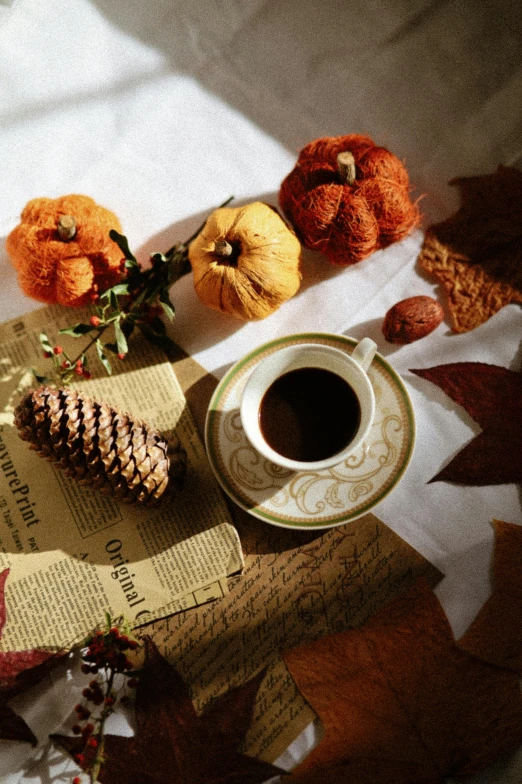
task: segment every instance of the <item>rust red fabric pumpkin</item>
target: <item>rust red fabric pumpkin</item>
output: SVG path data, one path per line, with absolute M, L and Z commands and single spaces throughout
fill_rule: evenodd
M 349 265 L 359 262 L 375 251 L 384 248 L 406 236 L 420 221 L 418 206 L 411 199 L 408 173 L 403 163 L 384 147 L 377 146 L 369 136 L 353 134 L 342 136 L 321 138 L 311 142 L 302 149 L 294 168 L 282 183 L 279 195 L 280 205 L 305 247 L 323 252 L 330 262 L 337 265 Z

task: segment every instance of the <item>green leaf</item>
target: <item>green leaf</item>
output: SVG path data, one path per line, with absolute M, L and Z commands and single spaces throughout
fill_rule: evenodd
M 51 379 L 47 376 L 38 372 L 35 368 L 31 368 L 32 373 L 35 380 L 37 384 L 44 384 L 46 385 L 50 383 Z
M 169 292 L 166 290 L 162 290 L 159 295 L 159 301 L 165 313 L 171 322 L 174 318 L 175 314 L 175 308 L 169 296 Z
M 115 242 L 123 253 L 124 257 L 127 261 L 131 262 L 131 266 L 138 265 L 137 260 L 130 250 L 127 238 L 123 235 L 112 229 L 109 233 L 110 238 Z
M 48 337 L 46 333 L 43 332 L 39 334 L 39 340 L 41 345 L 44 350 L 51 353 L 53 352 L 53 348 L 50 343 Z
M 119 283 L 112 287 L 112 289 L 113 293 L 117 296 L 126 295 L 129 293 L 129 284 L 127 283 Z
M 160 317 L 156 317 L 146 322 L 147 328 L 151 330 L 155 335 L 166 335 L 166 328 L 165 324 Z
M 78 323 L 72 327 L 60 329 L 58 333 L 69 335 L 75 337 L 79 337 L 88 333 L 94 328 L 91 325 L 83 323 Z
M 166 335 L 158 335 L 153 332 L 149 325 L 145 324 L 139 324 L 138 326 L 143 334 L 152 344 L 157 346 L 161 349 L 168 355 L 172 350 L 177 348 L 175 343 L 171 338 Z
M 105 353 L 103 345 L 100 340 L 96 340 L 96 346 L 98 357 L 103 365 L 107 373 L 110 375 L 112 374 L 112 368 L 110 363 Z
M 115 297 L 123 295 L 127 295 L 129 292 L 129 283 L 119 283 L 114 286 L 106 290 L 100 295 L 100 299 L 107 298 L 112 302 L 115 301 L 114 298 Z
M 120 318 L 117 318 L 114 323 L 114 328 L 117 345 L 118 349 L 118 353 L 122 353 L 126 354 L 128 351 L 128 346 L 126 337 L 123 331 Z

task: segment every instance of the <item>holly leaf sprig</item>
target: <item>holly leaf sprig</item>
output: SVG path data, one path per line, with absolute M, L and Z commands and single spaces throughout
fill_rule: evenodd
M 79 322 L 70 327 L 60 329 L 59 334 L 88 341 L 76 355 L 71 355 L 60 345 L 52 345 L 46 333 L 41 331 L 39 338 L 45 358 L 52 359 L 54 375 L 63 383 L 69 383 L 75 376 L 91 378 L 88 352 L 94 345 L 98 359 L 108 375 L 112 373 L 111 360 L 115 357 L 123 361 L 129 352 L 129 340 L 136 328 L 152 343 L 167 351 L 175 345 L 168 335 L 163 315 L 173 322 L 175 315 L 175 307 L 170 297 L 170 288 L 179 279 L 192 270 L 188 256 L 189 245 L 199 234 L 205 226 L 205 220 L 187 241 L 173 245 L 165 254 L 158 252 L 151 254 L 149 267 L 143 268 L 130 249 L 127 238 L 113 229 L 108 234 L 122 252 L 124 261 L 121 280 L 101 294 L 94 305 L 94 311 L 88 322 Z M 33 370 L 37 383 L 49 383 L 49 378 Z M 219 206 L 224 207 L 231 201 L 231 197 Z

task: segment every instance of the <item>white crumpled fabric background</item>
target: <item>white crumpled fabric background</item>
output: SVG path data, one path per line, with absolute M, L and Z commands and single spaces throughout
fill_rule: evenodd
M 262 199 L 276 203 L 278 189 L 304 144 L 318 136 L 365 132 L 405 161 L 424 214 L 424 224 L 447 217 L 457 206 L 457 192 L 447 184 L 452 177 L 491 173 L 501 164 L 522 164 L 522 17 L 518 0 L 280 0 L 0 0 L 0 319 L 5 320 L 40 306 L 20 293 L 3 242 L 30 198 L 83 192 L 115 212 L 140 259 L 187 238 L 212 209 L 231 195 L 244 201 Z M 201 306 L 187 275 L 171 291 L 176 307 L 175 337 L 184 349 L 218 378 L 246 352 L 277 335 L 308 330 L 372 337 L 406 382 L 415 408 L 418 429 L 414 458 L 400 486 L 374 510 L 381 519 L 439 567 L 446 576 L 436 590 L 457 635 L 461 635 L 488 595 L 493 518 L 522 523 L 520 489 L 513 485 L 478 488 L 426 482 L 478 431 L 476 425 L 441 392 L 408 371 L 445 362 L 478 360 L 521 369 L 522 308 L 512 304 L 470 334 L 453 335 L 445 322 L 427 339 L 400 348 L 384 342 L 380 328 L 384 314 L 397 300 L 416 294 L 439 295 L 435 283 L 421 276 L 414 264 L 424 236 L 421 230 L 349 270 L 333 269 L 319 255 L 305 254 L 303 287 L 296 297 L 265 321 L 243 324 Z M 44 740 L 68 716 L 80 683 L 73 666 L 69 681 L 52 680 L 15 703 L 42 741 L 36 748 L 0 740 L 0 782 L 71 781 L 75 767 Z M 522 753 L 518 758 L 498 765 L 475 780 L 507 784 L 522 781 Z M 314 742 L 311 730 L 295 743 L 283 761 L 289 766 Z

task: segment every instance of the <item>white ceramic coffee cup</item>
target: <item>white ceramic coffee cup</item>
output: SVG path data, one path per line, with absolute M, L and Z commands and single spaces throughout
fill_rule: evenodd
M 241 423 L 247 437 L 252 445 L 261 455 L 275 464 L 293 471 L 314 471 L 332 467 L 340 463 L 357 450 L 367 436 L 372 425 L 375 414 L 375 398 L 372 386 L 366 372 L 371 364 L 377 348 L 376 343 L 369 338 L 363 338 L 356 346 L 351 355 L 333 347 L 317 343 L 305 343 L 282 347 L 260 361 L 247 380 L 241 397 L 240 408 Z M 316 461 L 304 461 L 291 459 L 274 450 L 266 440 L 260 426 L 260 407 L 266 392 L 276 380 L 285 374 L 303 368 L 316 368 L 332 372 L 341 377 L 351 388 L 355 394 L 360 408 L 359 424 L 353 436 L 345 446 L 330 456 Z M 339 417 L 343 417 L 343 411 L 338 411 Z

